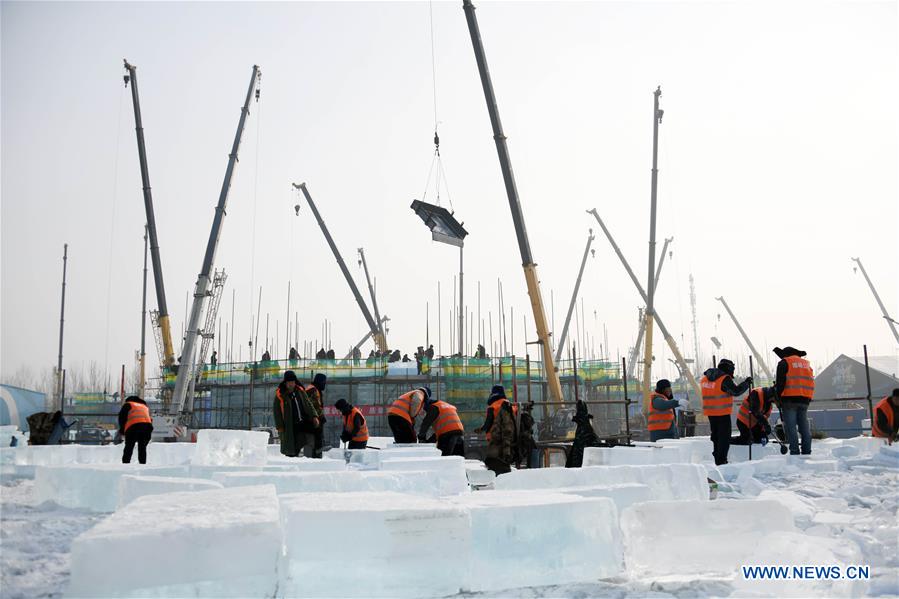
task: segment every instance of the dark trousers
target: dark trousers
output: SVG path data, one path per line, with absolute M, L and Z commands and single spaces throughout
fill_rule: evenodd
M 138 459 L 140 464 L 146 464 L 147 456 L 147 446 L 150 442 L 152 431 L 152 425 L 145 423 L 139 423 L 131 426 L 125 433 L 125 444 L 122 459 L 122 463 L 130 463 L 132 457 L 135 444 L 138 446 Z
M 417 437 L 411 424 L 402 417 L 394 415 L 388 415 L 388 424 L 393 434 L 395 443 L 403 443 L 408 444 L 417 442 Z
M 323 445 L 323 432 L 324 426 L 320 424 L 320 427 L 314 431 L 314 451 L 312 457 L 317 458 L 322 458 L 323 452 L 322 453 Z
M 710 437 L 713 444 L 713 456 L 716 465 L 726 464 L 731 438 L 731 419 L 730 415 L 724 415 L 720 416 L 709 416 L 708 418 L 711 432 Z
M 488 457 L 484 460 L 486 468 L 493 471 L 497 476 L 511 472 L 511 468 L 510 464 L 498 458 Z
M 349 441 L 347 447 L 349 449 L 367 449 L 367 441 Z
M 739 435 L 731 438 L 730 445 L 749 445 L 750 433 L 749 427 L 738 419 L 737 423 L 737 427 L 739 431 Z M 753 426 L 751 436 L 753 444 L 761 443 L 761 440 L 764 435 L 763 426 Z
M 452 456 L 456 455 L 464 457 L 464 443 L 463 434 L 461 433 L 448 433 L 441 436 L 437 441 L 436 447 L 441 451 L 442 456 Z

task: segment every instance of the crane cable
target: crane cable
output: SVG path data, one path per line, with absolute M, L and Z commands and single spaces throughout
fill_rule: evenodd
M 422 201 L 426 199 L 432 176 L 435 174 L 434 170 L 435 164 L 437 168 L 435 179 L 435 184 L 436 204 L 440 207 L 440 193 L 441 175 L 443 179 L 443 184 L 450 206 L 451 211 L 455 211 L 452 201 L 447 181 L 446 173 L 441 158 L 439 146 L 440 141 L 437 128 L 439 124 L 438 115 L 438 107 L 436 77 L 436 64 L 435 41 L 433 21 L 433 1 L 431 0 L 429 4 L 430 35 L 432 68 L 432 84 L 434 119 L 434 136 L 433 141 L 435 147 L 425 186 L 425 190 L 422 195 Z
M 256 137 L 254 165 L 253 198 L 253 213 L 250 254 L 250 285 L 249 289 L 250 325 L 250 332 L 249 343 L 253 346 L 249 354 L 249 360 L 254 361 L 256 348 L 253 342 L 253 329 L 254 315 L 252 298 L 255 281 L 256 230 L 258 195 L 258 170 L 260 139 L 262 105 L 259 93 L 261 74 L 257 80 L 256 96 L 257 110 L 257 116 L 255 120 L 256 132 Z
M 109 245 L 107 275 L 106 316 L 105 344 L 104 349 L 104 390 L 108 377 L 109 371 L 108 364 L 110 325 L 110 312 L 109 308 L 111 300 L 112 267 L 114 243 L 115 223 L 120 146 L 122 111 L 125 92 L 123 88 L 120 94 L 117 121 L 113 176 L 113 186 L 111 202 L 111 210 L 109 232 Z

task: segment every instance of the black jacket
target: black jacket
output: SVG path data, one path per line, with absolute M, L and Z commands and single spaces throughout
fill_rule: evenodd
M 735 384 L 732 376 L 717 368 L 712 368 L 705 371 L 704 374 L 710 382 L 713 382 L 724 376 L 728 378 L 723 381 L 721 387 L 724 392 L 734 396 L 738 396 L 743 394 L 749 390 L 751 382 L 745 380 L 738 385 Z
M 491 395 L 488 401 L 488 408 L 485 420 L 483 424 L 480 428 L 485 433 L 490 431 L 493 425 L 494 419 L 494 412 L 491 405 L 498 401 L 508 401 L 505 396 Z

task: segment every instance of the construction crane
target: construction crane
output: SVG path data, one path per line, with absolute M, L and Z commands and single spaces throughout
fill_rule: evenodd
M 646 321 L 644 317 L 645 315 L 641 308 L 640 315 L 640 321 L 637 339 L 635 344 L 629 357 L 628 366 L 627 377 L 631 377 L 635 369 L 640 346 L 641 346 L 645 332 Z M 665 239 L 659 262 L 655 275 L 655 285 L 657 287 L 669 244 L 673 241 L 673 237 Z
M 304 183 L 292 183 L 293 187 L 301 191 L 310 207 L 329 246 L 348 284 L 372 334 L 379 351 L 384 352 L 388 351 L 386 339 L 379 324 L 372 315 L 367 306 L 324 222 Z
M 758 352 L 727 303 L 723 297 L 717 297 L 716 300 L 721 302 L 736 326 L 741 335 L 768 379 L 772 381 L 775 379 L 763 358 Z
M 653 139 L 651 181 L 651 205 L 649 251 L 649 265 L 647 273 L 648 280 L 647 287 L 646 309 L 644 317 L 646 323 L 643 380 L 643 387 L 644 409 L 648 409 L 652 394 L 651 375 L 652 366 L 653 324 L 655 288 L 655 261 L 657 189 L 658 173 L 657 163 L 658 147 L 658 128 L 662 119 L 663 111 L 659 109 L 659 99 L 661 95 L 660 86 L 654 93 Z
M 696 397 L 701 397 L 701 392 L 695 378 L 689 369 L 674 339 L 670 334 L 660 318 L 656 310 L 653 315 L 656 324 L 680 366 L 682 372 L 684 372 L 689 383 Z M 617 244 L 612 237 L 609 231 L 595 209 L 586 211 L 593 215 L 603 230 L 613 248 L 642 298 L 645 302 L 647 298 L 646 294 Z
M 152 319 L 154 325 L 158 330 L 160 341 L 157 345 L 161 350 L 160 359 L 163 367 L 172 367 L 175 362 L 170 323 L 163 280 L 162 270 L 151 189 L 149 177 L 141 112 L 140 107 L 136 67 L 124 59 L 124 66 L 126 73 L 124 77 L 125 86 L 131 85 L 131 91 L 140 168 L 150 250 L 158 309 Z
M 378 325 L 378 331 L 385 340 L 385 346 L 386 344 L 386 335 L 382 319 L 381 318 L 376 298 L 375 290 L 370 277 L 364 253 L 364 249 L 360 247 L 358 251 L 360 258 L 359 262 L 363 268 L 371 299 L 375 318 Z
M 225 214 L 231 182 L 238 159 L 238 154 L 249 110 L 250 103 L 253 98 L 259 102 L 261 73 L 258 66 L 254 65 L 230 154 L 214 217 L 212 226 L 200 272 L 196 281 L 190 313 L 186 328 L 181 365 L 178 370 L 172 402 L 170 409 L 172 415 L 181 415 L 183 425 L 189 424 L 190 413 L 184 410 L 188 387 L 192 385 L 195 364 L 194 357 L 197 339 L 205 332 L 199 327 L 204 304 L 211 295 L 210 288 L 213 283 L 213 267 L 221 230 Z
M 556 362 L 560 361 L 567 335 L 572 315 L 576 305 L 576 301 L 583 274 L 592 243 L 595 238 L 592 228 L 590 229 L 585 249 L 579 269 L 571 299 L 561 335 L 559 339 L 555 357 Z
M 369 331 L 356 343 L 350 351 L 343 359 L 348 360 L 352 359 L 355 351 L 367 342 L 372 335 L 372 331 Z M 386 315 L 380 319 L 381 328 L 384 328 L 384 325 L 390 320 Z M 390 329 L 385 328 L 385 335 Z
M 550 398 L 554 403 L 561 404 L 563 400 L 561 385 L 551 346 L 549 330 L 539 284 L 536 267 L 530 248 L 529 241 L 506 142 L 506 137 L 503 131 L 493 87 L 488 68 L 474 7 L 470 0 L 462 0 L 470 35 L 491 122 L 499 161 L 514 225 L 538 337 L 537 343 L 541 344 Z
M 694 351 L 694 357 L 695 375 L 699 377 L 699 372 L 701 371 L 699 351 L 698 324 L 696 305 L 696 299 L 693 274 L 689 274 L 690 294 L 690 298 L 692 317 L 692 324 Z
M 857 263 L 859 268 L 868 284 L 881 311 L 884 319 L 885 319 L 895 339 L 899 344 L 899 333 L 896 326 L 899 323 L 890 317 L 881 299 L 860 260 L 860 258 L 852 258 L 853 261 Z

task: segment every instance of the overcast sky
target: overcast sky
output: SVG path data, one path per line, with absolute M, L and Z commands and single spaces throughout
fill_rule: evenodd
M 7 375 L 26 362 L 42 367 L 56 363 L 63 242 L 69 243 L 65 364 L 71 367 L 97 360 L 116 372 L 139 348 L 144 212 L 129 90 L 123 87 L 123 57 L 137 65 L 164 277 L 177 345 L 185 313 L 185 300 L 197 277 L 252 64 L 262 66 L 261 102 L 252 105 L 216 261 L 230 275 L 219 315 L 230 326 L 233 289 L 236 296 L 234 354 L 247 358 L 251 315 L 262 285 L 262 327 L 281 340 L 273 355 L 284 355 L 288 281 L 292 281 L 291 316 L 299 311 L 301 340 L 321 339 L 321 322 L 332 321 L 334 349 L 342 355 L 367 328 L 307 206 L 295 216 L 292 182 L 305 181 L 359 285 L 365 286 L 355 249 L 363 246 L 378 287 L 380 309 L 390 317 L 390 344 L 410 354 L 424 342 L 428 301 L 430 341 L 437 345 L 438 280 L 442 287 L 442 351 L 449 354 L 449 316 L 458 252 L 435 242 L 408 205 L 423 194 L 433 153 L 434 108 L 429 7 L 433 12 L 438 121 L 452 207 L 468 231 L 465 265 L 466 302 L 477 318 L 477 288 L 489 346 L 488 312 L 497 338 L 497 278 L 503 279 L 508 331 L 514 324 L 515 354 L 535 337 L 517 245 L 461 2 L 355 3 L 32 3 L 2 2 L 2 335 L 0 369 Z M 817 365 L 843 353 L 897 354 L 896 345 L 861 274 L 853 274 L 851 256 L 860 256 L 892 315 L 899 319 L 899 179 L 897 175 L 897 6 L 895 2 L 744 2 L 477 3 L 477 12 L 547 309 L 559 335 L 589 227 L 598 234 L 582 285 L 588 342 L 599 350 L 605 325 L 612 359 L 626 352 L 636 334 L 639 296 L 587 209 L 597 207 L 645 286 L 648 250 L 653 89 L 663 86 L 657 238 L 675 237 L 655 300 L 660 314 L 690 357 L 693 352 L 688 276 L 695 276 L 701 355 L 708 361 L 714 334 L 724 345 L 717 355 L 748 356 L 747 347 L 715 297 L 723 295 L 772 365 L 774 344 L 807 349 Z M 657 365 L 671 356 L 657 334 Z

